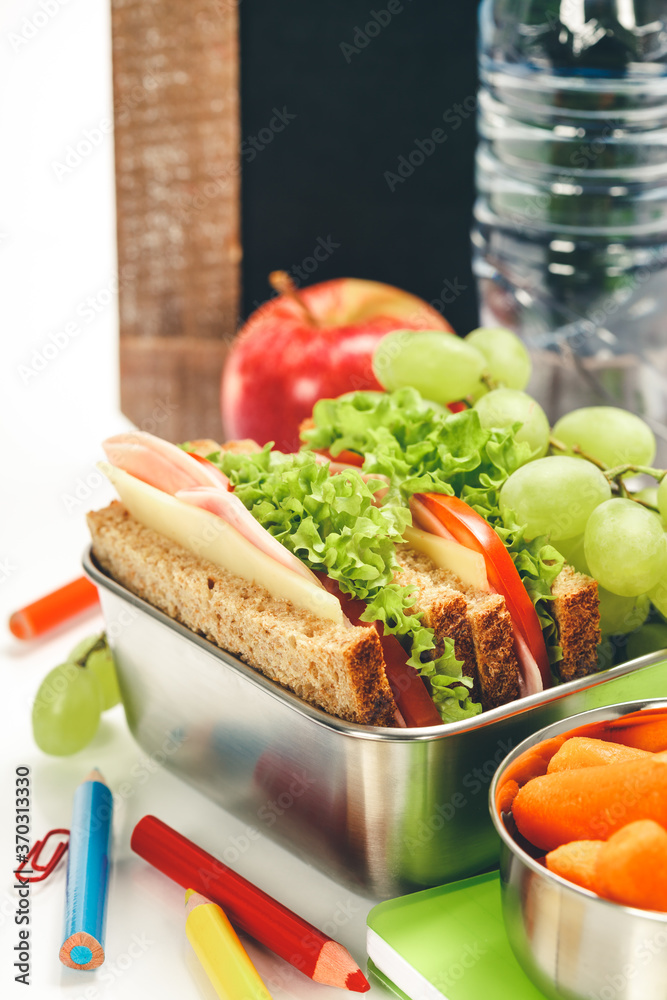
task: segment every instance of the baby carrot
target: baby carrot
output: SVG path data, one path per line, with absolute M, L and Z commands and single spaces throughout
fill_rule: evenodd
M 595 865 L 594 890 L 600 895 L 623 905 L 652 910 L 667 911 L 667 831 L 657 823 L 647 819 L 630 823 L 612 835 L 599 851 Z
M 565 741 L 550 761 L 547 769 L 547 773 L 558 771 L 622 762 L 652 756 L 645 751 L 606 741 L 584 737 L 574 737 Z
M 33 639 L 53 629 L 67 620 L 95 604 L 98 600 L 97 588 L 85 577 L 81 577 L 11 614 L 9 621 L 9 628 L 13 635 L 20 639 Z
M 514 780 L 506 780 L 497 788 L 496 799 L 496 807 L 500 813 L 509 813 L 514 799 L 519 790 L 519 784 Z
M 643 712 L 635 714 L 639 717 L 630 721 L 617 720 L 617 724 L 613 726 L 610 732 L 610 738 L 616 742 L 631 747 L 651 752 L 659 752 L 667 750 L 667 712 Z
M 608 839 L 616 830 L 638 819 L 652 819 L 667 827 L 667 752 L 628 762 L 560 771 L 535 777 L 520 789 L 513 802 L 513 815 L 519 832 L 535 845 L 548 851 L 574 840 Z
M 528 749 L 509 765 L 503 775 L 503 782 L 514 781 L 521 786 L 536 776 L 545 774 L 550 760 L 567 738 L 565 734 L 542 742 Z
M 595 877 L 596 863 L 599 853 L 605 842 L 601 840 L 581 840 L 562 845 L 547 854 L 545 860 L 547 868 L 555 874 L 559 875 L 578 885 L 595 892 Z

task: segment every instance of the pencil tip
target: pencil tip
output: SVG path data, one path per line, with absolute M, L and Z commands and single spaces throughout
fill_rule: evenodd
M 356 961 L 348 951 L 339 943 L 329 939 L 322 947 L 313 972 L 310 977 L 318 982 L 358 992 L 365 992 L 370 989 L 370 985 L 361 971 Z
M 347 975 L 345 982 L 345 987 L 351 991 L 363 993 L 370 990 L 370 985 L 366 978 L 360 970 Z
M 96 781 L 101 783 L 105 785 L 107 784 L 102 774 L 97 768 L 93 768 L 87 776 L 82 780 L 85 782 L 92 781 Z

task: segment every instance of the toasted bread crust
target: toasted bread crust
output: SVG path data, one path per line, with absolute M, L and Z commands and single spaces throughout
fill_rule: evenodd
M 436 567 L 429 557 L 412 549 L 406 545 L 398 545 L 397 557 L 401 570 L 398 582 L 416 586 L 414 610 L 422 613 L 424 624 L 432 627 L 441 643 L 446 636 L 454 642 L 455 655 L 463 662 L 462 673 L 473 678 L 472 699 L 480 702 L 485 710 L 496 707 L 518 698 L 520 694 L 520 674 L 513 647 L 513 625 L 503 597 L 479 591 L 466 585 L 452 573 Z
M 96 559 L 114 579 L 173 618 L 216 643 L 309 702 L 340 718 L 363 724 L 395 726 L 395 702 L 385 674 L 381 644 L 375 627 L 361 628 L 333 623 L 272 596 L 268 591 L 198 557 L 136 521 L 119 502 L 115 502 L 103 510 L 87 515 Z
M 429 558 L 406 545 L 398 545 L 396 553 L 401 570 L 396 579 L 402 586 L 415 586 L 413 613 L 421 613 L 423 624 L 434 630 L 438 644 L 438 652 L 442 651 L 445 637 L 454 641 L 455 656 L 463 663 L 462 673 L 473 679 L 472 698 L 476 701 L 481 700 L 477 676 L 477 664 L 472 634 L 467 615 L 468 606 L 465 596 L 455 588 L 456 578 L 450 576 L 437 569 Z
M 553 600 L 551 606 L 558 629 L 563 658 L 556 666 L 562 681 L 567 681 L 593 673 L 597 666 L 597 647 L 601 639 L 597 582 L 590 577 L 577 572 L 570 565 L 565 565 L 552 585 Z
M 520 676 L 518 664 L 514 651 L 514 634 L 512 621 L 503 597 L 497 594 L 479 595 L 468 598 L 468 615 L 476 653 L 478 681 L 482 706 L 486 710 L 506 704 L 520 697 Z

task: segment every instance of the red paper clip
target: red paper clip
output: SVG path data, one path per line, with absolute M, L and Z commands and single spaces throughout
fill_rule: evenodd
M 36 882 L 46 879 L 55 868 L 67 849 L 69 840 L 61 841 L 56 847 L 53 854 L 46 865 L 39 864 L 37 860 L 45 846 L 51 836 L 62 835 L 69 837 L 69 830 L 60 828 L 50 830 L 43 839 L 36 842 L 14 872 L 17 879 L 22 882 Z M 32 871 L 42 873 L 38 875 L 22 876 L 18 874 L 25 868 L 30 860 Z

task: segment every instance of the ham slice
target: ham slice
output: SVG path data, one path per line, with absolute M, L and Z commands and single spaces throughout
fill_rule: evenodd
M 177 491 L 174 495 L 178 499 L 216 515 L 233 527 L 257 548 L 285 567 L 321 587 L 321 582 L 313 572 L 297 557 L 286 548 L 260 524 L 233 493 L 210 487 L 200 486 Z
M 230 487 L 228 478 L 211 463 L 202 463 L 175 445 L 145 432 L 138 431 L 109 437 L 102 444 L 110 463 L 141 480 L 172 495 L 178 490 L 201 486 L 212 486 L 228 491 Z
M 185 502 L 204 509 L 218 516 L 264 553 L 286 568 L 320 587 L 321 583 L 306 565 L 280 543 L 260 524 L 231 491 L 228 478 L 210 462 L 201 461 L 171 443 L 145 432 L 137 432 L 109 437 L 102 445 L 111 464 L 148 484 Z

